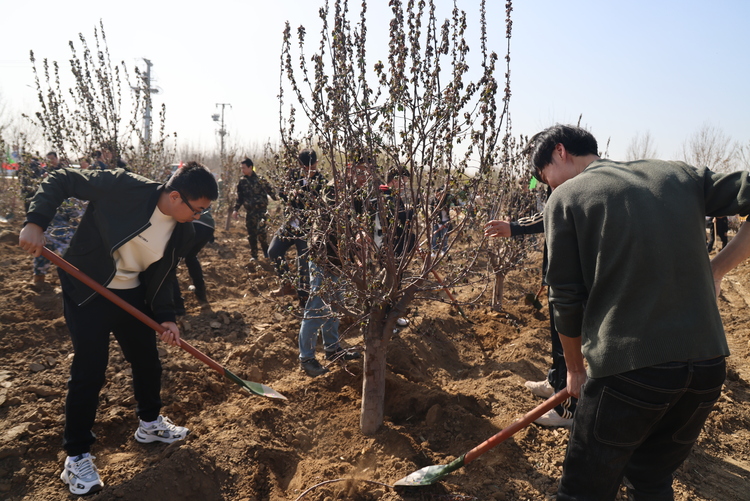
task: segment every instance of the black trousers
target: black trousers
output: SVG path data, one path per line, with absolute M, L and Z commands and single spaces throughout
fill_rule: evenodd
M 628 498 L 640 501 L 672 501 L 674 497 L 672 486 L 674 473 L 688 456 L 709 414 L 720 395 L 726 372 L 724 356 L 709 360 L 669 362 L 606 377 L 588 379 L 581 391 L 581 398 L 569 439 L 557 499 L 561 501 L 614 501 L 624 475 L 634 487 L 628 489 Z
M 265 208 L 260 211 L 248 211 L 246 214 L 246 227 L 248 234 L 248 240 L 252 258 L 257 258 L 257 248 L 259 243 L 264 256 L 268 258 L 267 221 L 267 212 Z
M 189 274 L 194 285 L 198 288 L 205 289 L 205 286 L 202 269 L 198 258 L 198 254 L 208 242 L 214 242 L 214 229 L 204 225 L 194 224 L 195 233 L 195 237 L 193 245 L 184 258 Z
M 289 272 L 289 267 L 286 261 L 285 256 L 288 250 L 295 245 L 297 252 L 297 264 L 298 276 L 297 293 L 301 301 L 306 301 L 309 295 L 309 277 L 308 254 L 308 248 L 306 240 L 289 234 L 282 226 L 274 236 L 268 248 L 268 256 L 276 269 L 279 276 L 282 277 Z
M 189 275 L 198 294 L 206 295 L 205 284 L 202 268 L 198 258 L 198 254 L 204 247 L 208 243 L 214 241 L 214 229 L 205 225 L 199 224 L 194 224 L 195 234 L 192 247 L 185 255 L 184 260 L 188 270 Z M 185 309 L 184 298 L 181 293 L 179 282 L 175 274 L 173 285 L 173 299 L 177 311 Z
M 105 373 L 108 363 L 110 332 L 114 334 L 126 359 L 131 364 L 135 399 L 137 403 L 136 413 L 143 421 L 152 421 L 158 418 L 162 403 L 160 397 L 162 369 L 157 350 L 157 338 L 154 331 L 102 296 L 98 296 L 84 306 L 78 306 L 64 292 L 63 297 L 65 317 L 73 345 L 74 356 L 70 371 L 65 409 L 65 424 L 63 445 L 69 456 L 76 456 L 89 451 L 96 438 L 92 431 L 99 401 L 99 395 L 105 381 Z M 152 315 L 145 303 L 145 288 L 141 286 L 135 289 L 123 290 L 112 290 L 115 294 L 145 313 Z

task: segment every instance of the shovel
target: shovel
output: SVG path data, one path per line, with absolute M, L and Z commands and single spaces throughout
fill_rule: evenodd
M 519 419 L 484 442 L 447 465 L 434 465 L 425 467 L 397 481 L 393 486 L 424 486 L 431 485 L 446 475 L 469 463 L 484 453 L 498 445 L 537 419 L 543 414 L 566 400 L 570 395 L 567 388 L 554 395 Z
M 42 251 L 42 256 L 118 306 L 160 334 L 167 329 L 106 288 L 89 277 L 57 254 L 44 247 Z M 191 345 L 182 338 L 179 346 L 187 352 L 233 382 L 252 393 L 257 395 L 286 400 L 288 399 L 264 384 L 243 380 Z
M 542 303 L 538 299 L 542 292 L 545 286 L 543 283 L 539 290 L 535 295 L 531 293 L 527 293 L 525 296 L 525 303 L 529 305 L 533 305 L 537 310 L 541 310 L 543 307 Z

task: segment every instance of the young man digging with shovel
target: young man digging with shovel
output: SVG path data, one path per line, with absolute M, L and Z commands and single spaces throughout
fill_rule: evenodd
M 180 346 L 180 333 L 175 321 L 172 286 L 175 268 L 180 258 L 190 250 L 194 236 L 192 224 L 218 197 L 218 187 L 212 174 L 203 166 L 191 161 L 163 185 L 123 170 L 94 170 L 62 169 L 51 174 L 41 185 L 32 200 L 19 241 L 20 246 L 35 256 L 40 254 L 44 245 L 44 231 L 61 202 L 70 196 L 90 202 L 64 257 L 87 275 L 160 323 L 166 329 L 160 336 L 163 342 Z M 185 438 L 189 431 L 160 415 L 161 368 L 154 331 L 68 274 L 60 270 L 65 316 L 75 354 L 71 367 L 65 409 L 66 416 L 63 443 L 67 456 L 61 478 L 73 494 L 82 495 L 102 490 L 103 484 L 89 451 L 95 440 L 92 430 L 108 360 L 109 334 L 113 333 L 132 368 L 134 393 L 137 403 L 136 413 L 141 420 L 134 437 L 139 443 L 162 442 L 170 443 Z
M 554 189 L 543 212 L 549 260 L 546 278 L 567 365 L 567 389 L 579 398 L 557 495 L 557 501 L 613 501 L 625 477 L 630 499 L 658 501 L 673 500 L 672 475 L 688 456 L 721 392 L 726 373 L 725 358 L 729 353 L 716 300 L 715 281 L 750 252 L 743 225 L 733 250 L 727 247 L 732 259 L 715 260 L 713 270 L 705 249 L 705 217 L 750 213 L 750 172 L 723 174 L 677 162 L 650 160 L 619 162 L 599 158 L 595 137 L 579 127 L 556 125 L 535 136 L 532 162 L 536 177 Z

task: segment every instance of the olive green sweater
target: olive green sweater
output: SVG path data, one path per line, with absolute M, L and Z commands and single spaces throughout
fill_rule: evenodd
M 696 169 L 684 163 L 652 160 L 621 162 L 600 159 L 593 162 L 582 173 L 559 186 L 550 196 L 544 212 L 544 223 L 549 262 L 546 280 L 550 287 L 550 300 L 554 306 L 556 326 L 560 334 L 570 337 L 582 336 L 582 351 L 587 361 L 589 377 L 602 377 L 670 361 L 699 360 L 729 354 L 715 295 L 709 259 L 705 245 L 705 216 L 747 214 L 750 210 L 750 173 L 717 174 L 705 168 Z

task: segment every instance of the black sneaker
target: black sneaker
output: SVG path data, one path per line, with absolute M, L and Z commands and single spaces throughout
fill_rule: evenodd
M 361 353 L 356 351 L 350 351 L 339 347 L 333 351 L 326 351 L 326 359 L 330 361 L 338 360 L 343 361 L 347 361 L 359 359 L 361 358 Z
M 194 292 L 196 297 L 200 303 L 208 303 L 206 289 L 205 285 L 201 285 L 203 286 L 196 286 Z
M 329 370 L 321 365 L 315 358 L 311 358 L 313 359 L 303 360 L 300 362 L 301 368 L 308 376 L 315 377 L 327 373 Z

